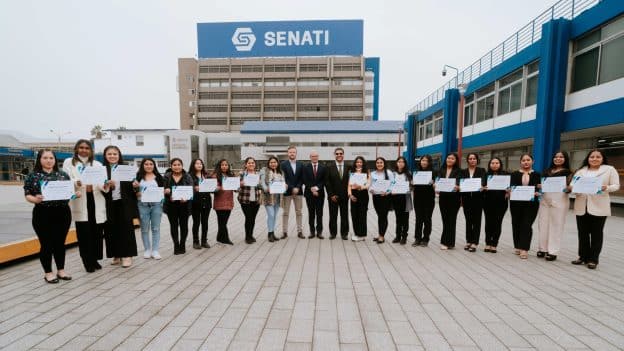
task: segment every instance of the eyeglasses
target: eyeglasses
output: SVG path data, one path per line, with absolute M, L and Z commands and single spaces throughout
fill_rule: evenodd
M 343 155 L 343 153 L 335 153 L 336 156 L 341 155 Z

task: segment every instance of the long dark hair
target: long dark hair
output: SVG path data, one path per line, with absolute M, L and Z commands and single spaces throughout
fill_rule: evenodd
M 108 167 L 110 164 L 107 159 L 106 156 L 107 151 L 111 149 L 115 149 L 118 153 L 119 157 L 118 164 L 124 164 L 123 158 L 122 154 L 120 150 L 117 146 L 113 145 L 110 145 L 103 149 L 103 165 Z
M 402 156 L 399 156 L 396 160 L 394 169 L 397 174 L 404 174 L 404 173 L 409 175 L 410 173 L 407 167 L 408 167 L 406 158 Z M 403 169 L 399 171 L 398 163 L 401 159 L 402 160 L 404 164 Z
M 267 170 L 271 170 L 272 171 L 270 167 L 269 168 L 269 163 L 273 160 L 275 160 L 277 162 L 277 166 L 275 171 L 274 172 L 279 174 L 283 174 L 282 173 L 279 160 L 277 157 L 273 156 L 270 156 L 267 162 Z
M 562 168 L 567 170 L 571 170 L 570 165 L 569 155 L 566 151 L 560 150 L 556 150 L 553 154 L 551 158 L 551 162 L 549 167 L 543 173 L 548 174 L 557 167 L 555 166 L 554 162 L 554 158 L 557 154 L 561 153 L 563 155 L 564 159 L 564 163 L 562 166 Z
M 230 177 L 234 176 L 233 172 L 232 172 L 230 163 L 225 159 L 220 159 L 217 163 L 215 167 L 214 173 L 219 183 L 220 181 L 221 183 L 221 178 L 224 176 Z M 221 170 L 221 164 L 225 161 L 228 165 L 228 170 L 224 175 Z
M 498 157 L 492 157 L 488 163 L 487 173 L 492 174 L 500 174 L 504 173 L 503 163 L 501 159 Z M 491 162 L 494 160 L 498 160 L 500 165 L 500 166 L 498 171 L 493 171 L 491 168 Z
M 202 159 L 198 158 L 196 158 L 191 161 L 188 172 L 193 178 L 194 178 L 198 177 L 196 175 L 197 172 L 195 168 L 195 165 L 197 161 L 200 161 L 202 166 L 201 173 L 203 177 L 207 176 L 207 171 L 204 163 Z
M 352 163 L 351 169 L 350 171 L 354 173 L 356 170 L 356 163 L 358 159 L 362 161 L 362 173 L 367 173 L 368 171 L 368 170 L 365 158 L 362 156 L 357 156 L 354 160 L 353 165 Z
M 248 156 L 250 157 L 245 158 L 243 164 L 244 170 L 243 168 L 242 173 L 246 172 L 247 170 L 246 171 L 247 164 L 249 160 L 253 160 L 256 165 L 254 169 L 254 171 L 256 170 L 258 165 L 257 166 L 257 162 L 254 157 Z
M 468 162 L 469 157 L 473 155 L 474 155 L 477 161 L 477 165 L 474 167 L 478 167 L 480 162 L 480 159 L 478 154 L 473 152 L 466 154 L 466 158 L 467 168 L 469 167 Z
M 72 165 L 76 165 L 77 163 L 81 162 L 78 156 L 78 149 L 81 144 L 86 144 L 89 146 L 90 150 L 90 154 L 88 158 L 88 163 L 91 165 L 94 159 L 94 152 L 93 147 L 90 141 L 86 139 L 80 139 L 75 143 L 74 148 L 74 154 L 72 158 Z
M 419 171 L 432 171 L 433 169 L 433 160 L 431 155 L 427 154 L 422 156 L 421 157 L 419 161 L 418 161 L 416 169 Z M 423 159 L 427 159 L 428 161 L 428 165 L 426 169 L 422 168 L 422 166 L 420 160 L 422 160 Z
M 145 173 L 144 164 L 148 161 L 149 161 L 153 163 L 154 167 L 153 173 L 154 173 L 157 183 L 162 184 L 162 176 L 159 172 L 158 170 L 157 163 L 151 158 L 143 158 L 140 164 L 136 179 L 140 182 L 141 180 L 145 179 L 146 171 Z
M 459 158 L 457 153 L 454 152 L 450 152 L 452 153 L 447 154 L 444 160 L 443 166 L 443 170 L 447 168 L 447 160 L 449 156 L 454 156 L 455 160 L 455 162 L 453 166 L 452 167 L 453 170 L 459 169 Z
M 583 161 L 582 166 L 582 167 L 586 167 L 589 168 L 589 158 L 590 156 L 593 152 L 597 152 L 601 154 L 603 159 L 603 161 L 601 165 L 609 165 L 607 157 L 602 149 L 592 149 L 587 155 Z
M 42 155 L 46 152 L 50 152 L 53 156 L 55 161 L 53 167 L 53 171 L 58 172 L 59 170 L 57 162 L 57 158 L 54 152 L 50 149 L 46 148 L 47 149 L 40 149 L 37 153 L 36 161 L 34 167 L 33 173 L 42 172 L 43 172 L 43 168 L 41 162 Z

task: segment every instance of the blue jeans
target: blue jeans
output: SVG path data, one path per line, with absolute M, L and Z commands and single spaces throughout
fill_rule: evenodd
M 277 215 L 279 211 L 280 207 L 279 200 L 276 204 L 272 205 L 265 205 L 265 207 L 267 215 L 267 224 L 268 232 L 273 232 L 275 231 L 275 227 Z
M 160 226 L 162 214 L 162 205 L 160 202 L 156 203 L 144 203 L 138 200 L 138 207 L 140 216 L 141 232 L 143 245 L 145 250 L 158 251 L 160 238 Z M 150 243 L 149 232 L 151 226 L 152 238 L 151 245 Z

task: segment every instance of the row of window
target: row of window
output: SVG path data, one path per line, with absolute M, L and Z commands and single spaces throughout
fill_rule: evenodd
M 296 64 L 268 64 L 266 65 L 218 65 L 202 66 L 198 69 L 200 73 L 226 73 L 263 72 L 263 66 L 264 68 L 264 72 L 296 72 Z M 327 64 L 299 64 L 299 72 L 327 72 Z M 361 66 L 359 63 L 347 64 L 339 64 L 337 63 L 333 65 L 334 71 L 361 71 Z
M 443 111 L 441 110 L 428 117 L 423 120 L 419 121 L 417 125 L 417 140 L 420 141 L 431 138 L 438 135 L 441 135 L 443 130 Z
M 269 87 L 288 86 L 329 86 L 330 82 L 335 86 L 362 86 L 363 82 L 361 79 L 340 79 L 336 78 L 331 80 L 327 79 L 301 79 L 297 80 L 291 79 L 266 79 L 264 80 L 254 79 L 201 79 L 198 86 L 206 88 L 215 87 L 259 87 L 264 86 Z
M 198 118 L 197 123 L 200 125 L 206 125 L 227 126 L 227 118 L 220 117 L 218 118 Z M 257 121 L 257 117 L 238 117 L 230 119 L 232 125 L 242 124 L 246 121 Z M 363 120 L 361 116 L 342 116 L 338 117 L 332 116 L 330 120 L 334 121 L 341 120 L 347 121 L 354 120 Z M 262 118 L 263 121 L 291 121 L 296 120 L 292 117 L 265 117 Z M 306 118 L 298 117 L 297 120 L 318 120 L 325 121 L 329 119 L 326 117 L 310 117 Z M 353 145 L 343 143 L 335 146 L 390 146 L 383 143 L 379 143 L 371 145 Z M 393 146 L 397 146 L 396 142 Z M 355 143 L 358 144 L 365 144 L 363 143 Z
M 264 104 L 264 112 L 291 112 L 295 110 L 295 105 L 289 104 Z M 239 104 L 237 105 L 231 105 L 231 112 L 261 112 L 261 105 L 257 104 Z M 306 104 L 300 104 L 296 106 L 298 111 L 318 112 L 330 110 L 328 105 Z M 331 105 L 332 111 L 363 111 L 363 106 L 360 104 Z M 228 109 L 227 105 L 199 105 L 199 112 L 227 112 Z M 365 107 L 372 108 L 372 104 L 367 104 Z
M 298 98 L 329 98 L 329 91 L 299 91 L 297 94 Z M 213 100 L 228 99 L 228 92 L 199 92 L 199 99 L 206 99 Z M 264 99 L 294 99 L 294 92 L 264 92 Z M 336 91 L 331 94 L 332 98 L 362 98 L 362 91 Z M 258 99 L 262 98 L 262 94 L 258 92 L 232 92 L 232 99 Z

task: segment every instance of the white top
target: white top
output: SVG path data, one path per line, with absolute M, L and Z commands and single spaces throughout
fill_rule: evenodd
M 290 164 L 292 169 L 293 173 L 296 173 L 296 160 L 294 161 L 289 161 Z
M 113 180 L 108 180 L 114 184 L 114 188 L 112 191 L 112 198 L 113 200 L 117 200 L 121 199 L 121 195 L 120 182 Z
M 144 179 L 143 178 L 140 182 L 140 186 L 141 188 L 146 187 L 144 188 L 151 187 L 158 187 L 158 185 L 155 179 L 150 180 L 148 181 Z
M 396 180 L 408 181 L 407 177 L 405 173 L 399 174 L 395 172 L 393 174 L 393 178 Z

